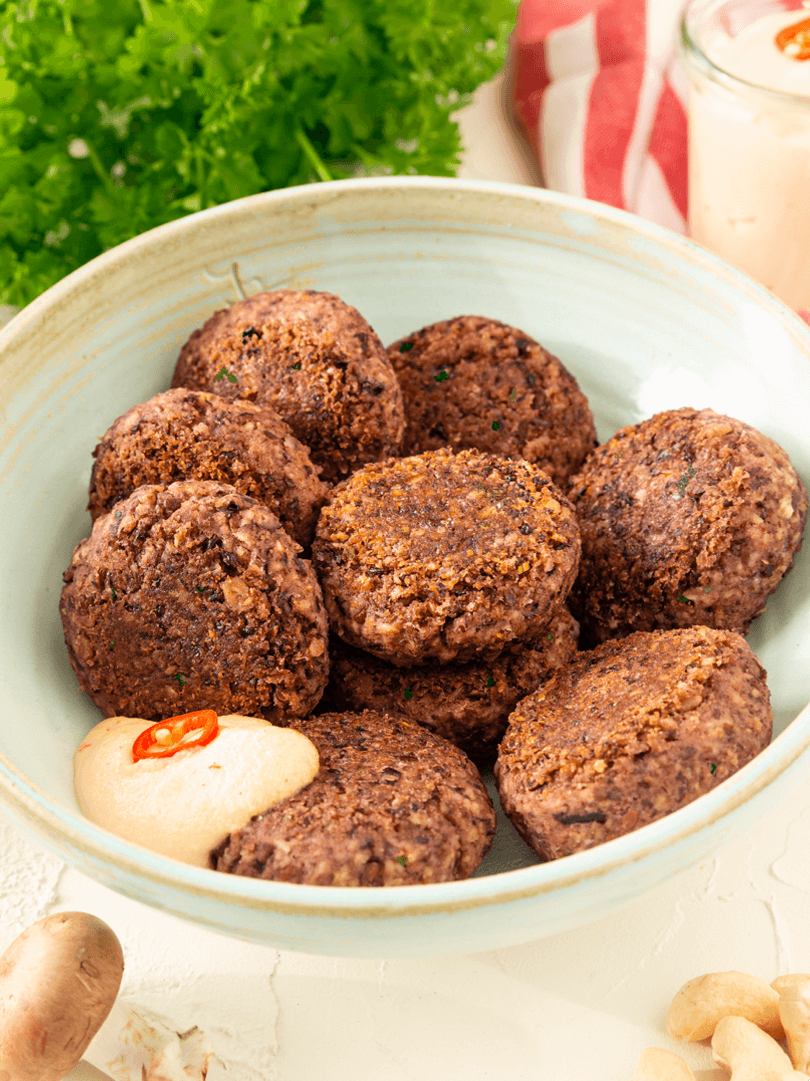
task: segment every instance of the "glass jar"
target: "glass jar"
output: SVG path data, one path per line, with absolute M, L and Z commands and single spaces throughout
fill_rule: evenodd
M 797 0 L 693 0 L 688 5 L 681 26 L 680 53 L 689 77 L 689 235 L 755 278 L 795 309 L 810 311 L 810 57 L 801 60 L 805 48 L 810 55 L 810 5 Z M 800 24 L 807 23 L 806 39 Z

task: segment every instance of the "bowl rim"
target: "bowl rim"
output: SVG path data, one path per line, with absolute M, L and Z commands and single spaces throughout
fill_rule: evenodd
M 358 887 L 314 886 L 227 875 L 174 860 L 122 839 L 57 803 L 47 792 L 30 780 L 0 751 L 0 801 L 16 817 L 64 850 L 83 854 L 91 864 L 110 865 L 151 885 L 189 892 L 212 901 L 293 915 L 371 919 L 446 913 L 531 898 L 572 887 L 584 880 L 601 878 L 622 867 L 636 863 L 718 822 L 771 784 L 810 747 L 810 707 L 809 703 L 758 756 L 715 788 L 675 812 L 619 838 L 557 860 L 454 882 L 387 887 L 381 891 Z M 515 184 L 452 178 L 416 176 L 339 180 L 263 192 L 201 211 L 159 226 L 112 248 L 66 276 L 16 314 L 0 331 L 0 367 L 4 346 L 18 335 L 24 335 L 44 311 L 69 299 L 71 295 L 154 241 L 179 239 L 202 220 L 306 200 L 323 204 L 359 187 L 369 189 L 415 189 L 482 194 L 544 204 L 619 225 L 634 235 L 644 237 L 723 279 L 770 311 L 810 357 L 810 329 L 798 315 L 754 280 L 690 239 L 620 209 L 572 195 Z
M 290 915 L 374 919 L 455 912 L 538 897 L 598 879 L 685 840 L 722 819 L 753 798 L 789 768 L 810 746 L 810 703 L 764 751 L 714 789 L 676 811 L 623 836 L 569 856 L 531 866 L 458 881 L 432 884 L 394 886 L 376 890 L 360 887 L 315 886 L 223 874 L 166 857 L 122 839 L 77 814 L 56 806 L 46 792 L 27 779 L 0 753 L 0 800 L 16 817 L 57 842 L 89 857 L 91 862 L 110 864 L 157 887 L 180 889 L 219 903 L 239 903 L 241 907 Z M 798 728 L 792 740 L 784 740 L 792 728 Z

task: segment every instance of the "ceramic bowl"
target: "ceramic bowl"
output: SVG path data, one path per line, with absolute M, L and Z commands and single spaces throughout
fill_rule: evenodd
M 601 439 L 664 408 L 710 406 L 762 429 L 784 447 L 807 482 L 810 477 L 810 329 L 766 291 L 690 241 L 603 205 L 530 188 L 429 178 L 386 178 L 314 185 L 254 196 L 165 225 L 106 253 L 53 287 L 14 318 L 0 334 L 0 504 L 4 534 L 0 581 L 0 800 L 9 814 L 61 858 L 112 889 L 224 933 L 287 949 L 334 955 L 392 957 L 472 952 L 530 940 L 591 921 L 648 890 L 745 828 L 810 766 L 810 551 L 805 550 L 750 634 L 749 642 L 768 670 L 776 720 L 774 741 L 760 756 L 708 794 L 668 817 L 608 844 L 542 865 L 502 818 L 494 847 L 474 879 L 455 883 L 382 889 L 313 887 L 253 880 L 186 866 L 119 839 L 82 818 L 72 788 L 72 754 L 100 715 L 80 691 L 67 659 L 57 608 L 62 576 L 75 544 L 91 531 L 85 507 L 93 446 L 115 417 L 168 386 L 181 344 L 213 311 L 261 289 L 287 287 L 332 290 L 363 313 L 386 343 L 426 324 L 458 314 L 483 314 L 519 326 L 564 360 L 589 397 Z

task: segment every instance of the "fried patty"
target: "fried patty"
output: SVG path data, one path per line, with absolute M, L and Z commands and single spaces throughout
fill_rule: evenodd
M 334 636 L 330 644 L 330 682 L 324 697 L 333 709 L 350 710 L 372 709 L 379 712 L 396 714 L 419 723 L 460 747 L 474 759 L 484 759 L 492 756 L 505 730 L 508 717 L 518 701 L 548 680 L 556 669 L 571 660 L 577 648 L 578 625 L 564 606 L 539 638 L 504 651 L 491 662 L 399 668 L 382 661 L 368 653 L 347 646 Z
M 393 343 L 387 350 L 403 391 L 406 419 L 403 454 L 413 454 L 448 446 L 455 450 L 473 448 L 507 457 L 522 457 L 541 467 L 562 489 L 597 443 L 592 413 L 576 380 L 557 359 L 523 331 L 481 316 L 460 316 L 430 325 Z
M 404 423 L 400 386 L 379 338 L 358 311 L 333 294 L 308 290 L 280 290 L 258 294 L 215 313 L 182 347 L 171 386 L 211 391 L 232 399 L 240 399 L 273 406 L 289 425 L 295 437 L 308 447 L 322 478 L 333 481 L 349 474 L 360 465 L 399 452 Z
M 312 550 L 313 564 L 323 587 L 331 629 L 347 642 L 397 666 L 493 659 L 511 644 L 539 637 L 563 605 L 576 573 L 579 555 L 578 529 L 571 505 L 541 469 L 521 459 L 509 460 L 471 449 L 455 454 L 445 450 L 367 465 L 333 490 L 319 518 Z
M 489 848 L 495 828 L 494 808 L 475 767 L 458 748 L 416 724 L 370 711 L 358 713 L 329 713 L 290 723 L 314 743 L 320 756 L 320 771 L 307 787 L 252 819 L 246 826 L 232 833 L 211 856 L 216 870 L 260 878 L 316 885 L 347 886 L 390 886 L 450 881 L 470 876 Z
M 94 520 L 143 484 L 168 484 L 183 478 L 224 482 L 267 505 L 294 539 L 304 547 L 310 543 L 319 510 L 328 490 L 318 477 L 306 447 L 293 437 L 288 425 L 268 406 L 261 407 L 242 400 L 229 401 L 216 394 L 180 388 L 163 392 L 129 410 L 114 422 L 92 453 L 95 459 L 90 484 L 88 509 Z
M 517 705 L 501 745 L 495 770 L 502 806 L 524 838 L 546 860 L 587 849 L 659 819 L 715 787 L 747 763 L 771 741 L 772 717 L 764 671 L 740 634 L 703 627 L 653 632 L 638 632 L 618 641 L 607 641 L 556 672 L 544 686 Z
M 291 716 L 305 716 L 319 700 L 328 680 L 327 621 L 320 588 L 309 563 L 297 557 L 300 550 L 266 506 L 226 484 L 208 481 L 178 481 L 167 486 L 143 485 L 95 522 L 90 537 L 78 544 L 64 578 L 60 609 L 69 656 L 81 686 L 105 716 L 121 715 L 156 720 L 203 708 L 284 722 Z
M 570 485 L 582 537 L 582 561 L 570 602 L 587 638 L 597 641 L 634 631 L 702 624 L 745 632 L 789 569 L 800 547 L 807 513 L 807 492 L 782 447 L 747 424 L 711 411 L 685 408 L 665 412 L 621 431 L 592 454 Z

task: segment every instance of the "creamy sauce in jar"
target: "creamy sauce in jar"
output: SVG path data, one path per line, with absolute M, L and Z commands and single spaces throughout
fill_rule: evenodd
M 697 71 L 691 70 L 689 125 L 689 225 L 690 235 L 760 281 L 794 309 L 810 309 L 810 59 L 798 59 L 798 48 L 780 48 L 776 39 L 779 32 L 810 18 L 810 9 L 768 13 L 733 36 L 718 28 L 701 42 L 706 55 L 717 67 L 743 81 L 729 88 Z

